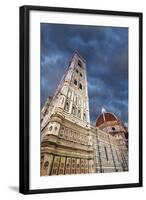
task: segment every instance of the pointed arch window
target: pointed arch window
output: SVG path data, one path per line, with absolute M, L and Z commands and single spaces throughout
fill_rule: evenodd
M 80 82 L 79 87 L 82 91 L 82 84 Z
M 86 121 L 86 114 L 84 112 L 83 116 L 83 120 Z
M 82 64 L 80 60 L 78 62 L 78 66 L 81 67 L 82 67 Z
M 65 110 L 68 111 L 69 111 L 69 103 L 67 101 L 65 105 Z
M 79 108 L 78 113 L 78 117 L 81 118 L 81 112 Z
M 76 109 L 74 105 L 73 104 L 72 110 L 72 114 L 76 115 L 74 114 L 76 114 Z
M 76 86 L 77 84 L 77 80 L 75 78 L 74 83 Z

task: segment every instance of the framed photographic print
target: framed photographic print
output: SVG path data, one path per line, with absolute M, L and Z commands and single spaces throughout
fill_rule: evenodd
M 58 192 L 115 188 L 138 187 L 142 186 L 142 13 L 131 12 L 111 11 L 68 8 L 47 7 L 35 6 L 22 6 L 20 9 L 20 192 L 24 194 Z

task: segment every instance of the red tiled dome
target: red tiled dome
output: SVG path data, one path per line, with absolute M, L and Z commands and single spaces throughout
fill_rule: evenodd
M 97 118 L 96 123 L 96 127 L 97 127 L 104 123 L 104 122 L 111 121 L 118 121 L 118 120 L 114 114 L 108 112 L 104 112 L 106 113 L 103 113 Z

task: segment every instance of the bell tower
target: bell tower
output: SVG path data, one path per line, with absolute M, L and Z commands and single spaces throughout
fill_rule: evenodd
M 42 121 L 42 128 L 44 127 L 53 113 L 59 112 L 63 115 L 68 119 L 74 122 L 79 124 L 84 127 L 86 127 L 90 125 L 89 107 L 88 92 L 87 84 L 86 69 L 86 65 L 85 60 L 79 55 L 76 51 L 69 63 L 69 65 L 66 70 L 64 75 L 61 80 L 53 97 L 48 108 L 48 110 L 47 115 L 45 115 L 43 120 Z
M 86 68 L 86 64 L 84 59 L 76 52 L 75 53 L 70 61 L 68 66 L 52 98 L 49 96 L 41 112 L 41 175 L 45 176 L 48 175 L 71 174 L 90 173 L 95 172 L 94 165 L 94 158 L 92 142 L 92 138 L 90 132 L 90 122 L 89 111 L 88 92 L 87 87 Z

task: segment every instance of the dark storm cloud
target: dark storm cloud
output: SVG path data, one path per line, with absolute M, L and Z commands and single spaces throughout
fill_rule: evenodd
M 89 100 L 90 114 L 91 122 L 95 124 L 96 118 L 101 112 L 101 108 L 104 107 L 108 112 L 113 112 L 126 123 L 128 123 L 128 28 L 110 27 L 100 27 L 90 26 L 70 25 L 47 24 L 41 24 L 41 106 L 43 105 L 47 97 L 55 92 L 56 87 L 64 73 L 65 69 L 68 65 L 69 60 L 72 56 L 76 49 L 86 61 L 88 86 Z

